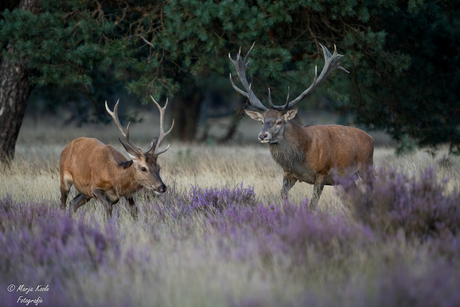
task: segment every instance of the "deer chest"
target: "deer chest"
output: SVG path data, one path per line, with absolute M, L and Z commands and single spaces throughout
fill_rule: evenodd
M 305 165 L 305 157 L 304 153 L 300 149 L 296 151 L 296 148 L 288 147 L 284 147 L 277 145 L 271 145 L 270 148 L 273 159 L 282 167 L 284 171 L 288 176 L 296 179 L 297 180 L 309 183 L 314 183 L 317 175 L 315 170 Z
M 114 190 L 108 190 L 104 192 L 108 200 L 113 203 L 117 203 L 120 197 L 116 191 Z

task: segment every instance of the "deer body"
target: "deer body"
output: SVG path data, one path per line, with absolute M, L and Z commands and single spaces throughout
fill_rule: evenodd
M 324 185 L 335 185 L 334 176 L 344 176 L 350 173 L 357 173 L 367 167 L 372 165 L 373 147 L 373 139 L 365 132 L 357 128 L 334 125 L 316 126 L 309 126 L 301 127 L 289 120 L 286 127 L 284 138 L 277 143 L 269 144 L 271 154 L 275 161 L 283 168 L 285 175 L 296 180 L 309 183 L 314 184 L 320 174 L 324 177 Z M 365 145 L 361 147 L 353 146 L 358 143 Z
M 143 187 L 153 190 L 157 195 L 165 192 L 167 188 L 160 176 L 160 167 L 157 162 L 158 155 L 165 152 L 169 147 L 159 152 L 159 147 L 162 140 L 171 131 L 174 121 L 169 131 L 165 134 L 163 130 L 163 116 L 166 105 L 162 108 L 154 101 L 160 110 L 160 139 L 156 138 L 152 141 L 148 150 L 144 152 L 129 140 L 129 123 L 125 134 L 119 122 L 117 113 L 118 101 L 113 112 L 106 107 L 119 129 L 126 138 L 127 144 L 120 141 L 132 160 L 127 160 L 123 154 L 118 151 L 112 146 L 106 145 L 94 138 L 79 138 L 74 140 L 62 150 L 60 161 L 60 176 L 61 208 L 65 208 L 69 191 L 73 184 L 79 193 L 73 200 L 71 207 L 75 211 L 94 197 L 103 204 L 109 217 L 112 213 L 112 206 L 118 202 L 121 197 L 128 199 L 131 215 L 136 219 L 138 210 L 134 202 L 133 195 Z
M 111 145 L 106 145 L 96 139 L 90 138 L 78 138 L 71 142 L 61 153 L 60 164 L 61 190 L 63 188 L 66 190 L 68 186 L 73 184 L 78 192 L 88 196 L 95 197 L 92 191 L 99 190 L 104 190 L 108 199 L 113 203 L 118 202 L 119 198 L 123 196 L 129 198 L 142 187 L 135 179 L 133 165 L 126 167 L 129 163 L 125 157 Z
M 368 134 L 358 128 L 335 125 L 314 126 L 316 125 L 300 127 L 291 120 L 297 115 L 297 109 L 293 107 L 305 97 L 309 95 L 331 72 L 337 69 L 347 71 L 339 65 L 338 61 L 342 56 L 335 51 L 332 55 L 327 48 L 322 46 L 325 59 L 325 64 L 319 78 L 315 68 L 315 77 L 311 86 L 295 99 L 289 102 L 289 93 L 285 105 L 277 106 L 272 103 L 269 88 L 268 97 L 270 108 L 265 107 L 256 96 L 247 80 L 245 69 L 249 62 L 248 57 L 254 44 L 243 59 L 241 55 L 241 48 L 235 61 L 228 55 L 246 92 L 241 90 L 234 84 L 230 73 L 230 81 L 235 90 L 248 98 L 251 105 L 264 113 L 245 109 L 246 114 L 253 119 L 263 123 L 263 127 L 258 137 L 261 143 L 268 143 L 273 159 L 284 169 L 283 186 L 280 193 L 283 198 L 287 198 L 289 191 L 297 181 L 306 182 L 314 185 L 313 194 L 309 205 L 312 209 L 316 209 L 324 185 L 334 185 L 336 176 L 341 177 L 351 174 L 358 174 L 372 171 L 374 146 L 373 140 Z

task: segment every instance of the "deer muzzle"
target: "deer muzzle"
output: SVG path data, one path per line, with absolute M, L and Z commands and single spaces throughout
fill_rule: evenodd
M 260 142 L 263 143 L 269 143 L 271 141 L 271 137 L 272 137 L 270 133 L 265 131 L 263 131 L 259 133 L 258 137 Z
M 167 187 L 163 182 L 162 184 L 156 187 L 153 187 L 153 189 L 155 193 L 155 194 L 160 195 L 166 192 L 167 188 Z

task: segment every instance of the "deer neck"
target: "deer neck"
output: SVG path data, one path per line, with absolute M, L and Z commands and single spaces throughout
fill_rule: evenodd
M 299 169 L 299 166 L 304 162 L 305 158 L 305 154 L 303 147 L 306 143 L 308 144 L 307 136 L 302 132 L 302 128 L 293 122 L 289 120 L 286 124 L 283 134 L 283 136 L 279 139 L 277 143 L 269 143 L 271 155 L 274 159 L 285 171 L 294 172 Z
M 131 195 L 133 194 L 142 188 L 142 184 L 141 186 L 137 181 L 135 177 L 134 169 L 134 165 L 132 163 L 132 165 L 126 168 L 121 167 L 121 169 L 117 177 L 117 183 L 118 193 L 121 195 Z

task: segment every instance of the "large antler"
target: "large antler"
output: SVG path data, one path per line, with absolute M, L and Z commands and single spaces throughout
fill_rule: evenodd
M 233 60 L 229 52 L 229 58 L 235 67 L 235 69 L 240 80 L 247 92 L 245 92 L 237 87 L 234 83 L 232 79 L 231 72 L 229 77 L 232 85 L 235 90 L 249 99 L 250 104 L 256 108 L 264 111 L 268 110 L 255 95 L 251 88 L 251 84 L 248 83 L 246 76 L 245 69 L 249 62 L 247 60 L 255 44 L 254 43 L 243 59 L 241 56 L 241 46 L 235 60 Z
M 336 47 L 334 44 L 334 52 L 332 55 L 326 47 L 320 44 L 323 50 L 325 60 L 325 64 L 321 73 L 319 77 L 317 75 L 317 65 L 315 68 L 315 76 L 313 82 L 309 88 L 305 90 L 302 94 L 293 100 L 289 102 L 289 92 L 288 94 L 286 104 L 281 106 L 275 106 L 271 104 L 272 108 L 279 110 L 291 109 L 300 101 L 305 97 L 312 93 L 315 88 L 334 70 L 339 69 L 349 73 L 346 69 L 340 66 L 339 59 L 344 56 L 339 54 L 338 55 Z
M 114 108 L 113 112 L 111 111 L 110 110 L 107 104 L 107 101 L 105 101 L 105 106 L 108 113 L 110 114 L 116 125 L 122 134 L 125 138 L 130 148 L 132 149 L 141 156 L 144 155 L 143 151 L 132 142 L 129 138 L 129 130 L 130 122 L 128 123 L 127 128 L 126 135 L 122 127 L 118 118 L 118 106 L 119 100 L 118 100 Z
M 156 144 L 155 150 L 154 151 L 154 155 L 158 156 L 159 155 L 165 152 L 169 149 L 170 145 L 169 143 L 167 147 L 167 148 L 159 152 L 159 148 L 163 139 L 170 133 L 174 125 L 174 120 L 173 118 L 172 124 L 169 130 L 165 133 L 163 129 L 164 117 L 164 113 L 167 107 L 168 103 L 168 99 L 167 99 L 164 107 L 160 107 L 160 106 L 155 100 L 152 96 L 150 96 L 153 101 L 157 106 L 160 112 L 160 135 Z

